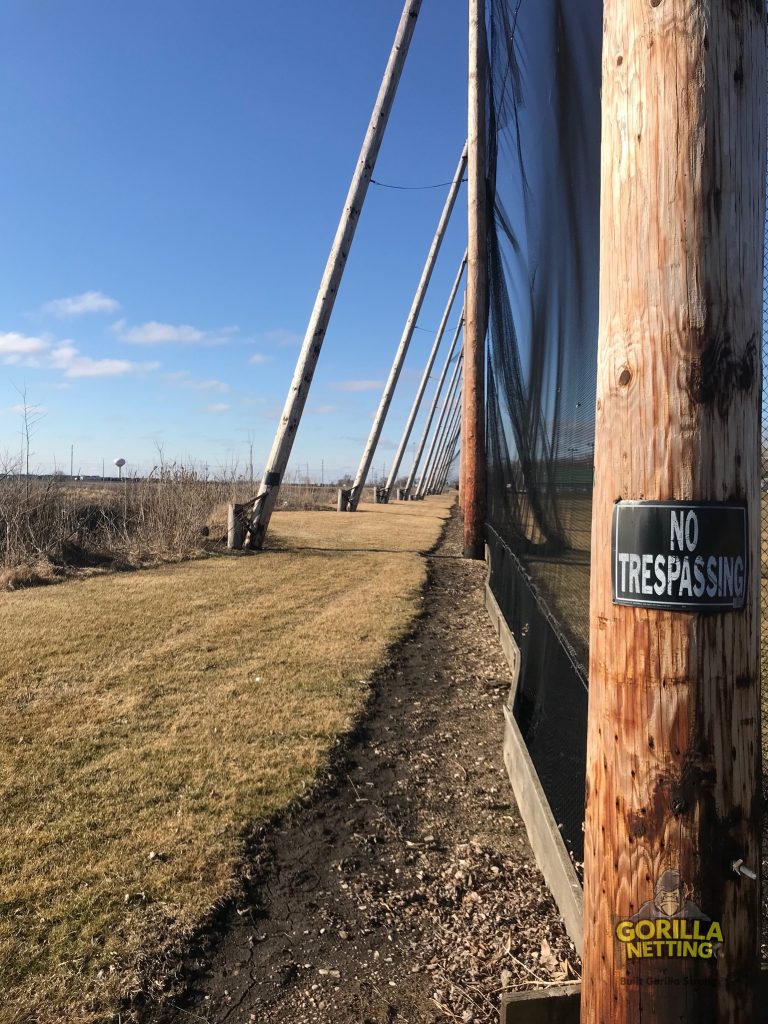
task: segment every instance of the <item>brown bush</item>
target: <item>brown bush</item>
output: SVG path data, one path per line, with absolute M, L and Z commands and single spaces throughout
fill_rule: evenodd
M 226 507 L 228 502 L 246 503 L 256 495 L 257 484 L 239 480 L 213 480 L 196 468 L 173 463 L 156 467 L 148 477 L 127 477 L 121 481 L 88 482 L 74 480 L 58 475 L 44 479 L 20 473 L 17 465 L 0 466 L 0 588 L 4 589 L 51 581 L 69 569 L 98 566 L 137 565 L 151 561 L 189 557 L 223 541 L 226 531 Z M 297 477 L 282 486 L 277 509 L 306 511 L 335 508 L 336 486 L 315 484 Z

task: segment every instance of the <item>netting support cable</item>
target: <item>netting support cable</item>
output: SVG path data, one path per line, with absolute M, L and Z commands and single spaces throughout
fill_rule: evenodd
M 462 312 L 448 351 L 443 367 L 439 376 L 431 405 L 428 411 L 421 438 L 415 453 L 413 461 L 404 490 L 404 496 L 408 498 L 414 485 L 415 478 L 424 450 L 450 365 L 463 325 L 463 306 Z
M 387 496 L 391 493 L 398 475 L 404 454 L 430 378 L 431 373 L 461 281 L 466 265 L 467 254 L 465 249 L 456 277 L 454 281 L 431 349 L 397 450 L 394 457 L 386 487 Z M 403 497 L 407 500 L 410 487 L 406 485 Z
M 467 147 L 465 143 L 427 257 L 394 359 L 351 491 L 348 507 L 348 511 L 355 511 L 360 500 L 375 452 L 410 343 L 450 218 L 456 201 L 467 162 Z
M 250 526 L 243 545 L 259 549 L 263 543 L 303 412 L 355 233 L 414 32 L 422 0 L 406 0 L 381 84 L 358 159 L 307 328 L 303 344 L 259 490 L 260 502 L 254 503 Z

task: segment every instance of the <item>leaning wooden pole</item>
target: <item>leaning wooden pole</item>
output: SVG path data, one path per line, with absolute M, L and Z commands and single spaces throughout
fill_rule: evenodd
M 351 492 L 348 506 L 349 512 L 357 509 L 383 427 L 426 293 L 466 168 L 467 160 L 467 147 L 465 143 L 462 151 L 421 276 L 380 402 L 361 460 Z
M 454 432 L 453 436 L 449 445 L 448 452 L 436 487 L 436 491 L 439 495 L 444 491 L 450 471 L 450 469 L 455 459 L 457 452 L 457 447 L 460 437 L 460 430 L 458 427 Z
M 461 383 L 460 384 L 450 416 L 446 422 L 444 434 L 429 478 L 426 485 L 427 493 L 434 493 L 437 482 L 439 478 L 451 439 L 455 431 L 460 428 L 462 404 Z
M 433 493 L 441 494 L 444 489 L 446 480 L 452 463 L 456 454 L 456 450 L 460 437 L 460 424 L 458 419 L 456 425 L 447 445 L 442 464 L 439 472 L 436 477 L 433 487 Z
M 487 231 L 485 110 L 486 94 L 486 65 L 485 0 L 469 0 L 469 91 L 468 114 L 468 253 L 462 429 L 460 479 L 460 490 L 464 521 L 464 557 L 479 559 L 484 557 L 484 534 L 486 499 L 484 380 L 485 341 L 487 327 L 488 293 L 486 238 Z
M 760 937 L 760 839 L 762 819 L 759 644 L 760 532 L 759 476 L 766 92 L 765 6 L 762 0 L 718 4 L 705 0 L 605 0 L 604 13 L 599 345 L 593 514 L 582 1005 L 581 1024 L 726 1024 L 764 1019 L 754 1000 Z
M 463 349 L 458 355 L 452 376 L 441 408 L 416 494 L 417 498 L 423 498 L 426 494 L 431 477 L 442 446 L 443 438 L 453 412 L 455 391 L 460 385 L 460 378 L 463 359 Z
M 266 466 L 252 514 L 250 528 L 245 539 L 245 546 L 261 548 L 287 465 L 318 360 L 355 232 L 414 31 L 422 0 L 406 0 L 395 38 L 325 269 L 280 422 Z
M 388 498 L 395 484 L 405 451 L 429 381 L 432 370 L 458 290 L 465 269 L 467 256 L 466 250 L 462 257 L 458 271 L 450 292 L 433 344 L 427 359 L 417 391 L 392 464 L 389 477 L 386 484 L 386 493 Z M 406 485 L 404 497 L 408 497 L 408 489 Z
M 409 497 L 414 485 L 414 482 L 429 435 L 431 427 L 454 352 L 463 328 L 464 314 L 462 306 L 461 314 L 446 356 L 445 361 L 437 382 L 432 402 L 427 414 L 421 438 L 417 447 L 404 490 L 405 498 Z

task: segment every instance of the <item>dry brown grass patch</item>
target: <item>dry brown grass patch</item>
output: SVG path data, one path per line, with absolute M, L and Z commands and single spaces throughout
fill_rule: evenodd
M 199 924 L 213 905 L 233 892 L 247 831 L 300 793 L 314 778 L 336 736 L 348 728 L 363 707 L 369 675 L 417 613 L 426 564 L 418 552 L 434 545 L 452 499 L 435 499 L 418 505 L 366 510 L 354 516 L 291 513 L 274 516 L 273 542 L 283 548 L 248 557 L 221 558 L 1 595 L 0 764 L 0 901 L 0 1022 L 108 1021 L 119 1000 L 144 984 L 141 964 Z

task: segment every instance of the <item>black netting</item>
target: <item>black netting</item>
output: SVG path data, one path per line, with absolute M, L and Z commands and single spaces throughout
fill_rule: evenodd
M 764 231 L 763 274 L 763 326 L 762 349 L 763 363 L 761 425 L 761 596 L 761 657 L 764 787 L 768 793 L 768 574 L 768 359 L 768 201 Z M 768 198 L 768 179 L 766 185 L 766 193 Z
M 582 860 L 587 706 L 587 674 L 590 538 L 597 338 L 602 0 L 494 0 L 490 3 L 488 132 L 489 186 L 494 215 L 489 235 L 490 308 L 487 401 L 488 488 L 488 541 L 491 557 L 491 587 L 521 649 L 521 670 L 514 710 L 549 802 L 575 860 Z

